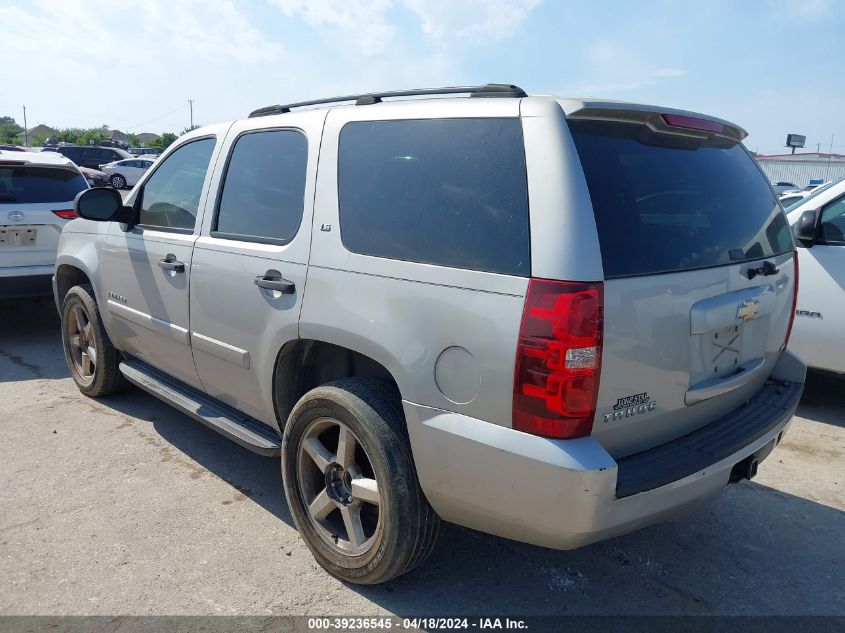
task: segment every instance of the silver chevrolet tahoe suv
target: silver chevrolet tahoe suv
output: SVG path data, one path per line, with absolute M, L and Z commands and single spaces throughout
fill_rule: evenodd
M 296 525 L 319 563 L 332 574 L 355 583 L 380 583 L 412 569 L 432 551 L 441 519 L 523 542 L 564 549 L 611 537 L 680 513 L 738 480 L 751 477 L 782 437 L 802 393 L 806 366 L 786 349 L 794 311 L 798 272 L 791 233 L 771 186 L 741 143 L 746 132 L 732 123 L 700 114 L 628 103 L 525 95 L 517 86 L 495 85 L 373 94 L 261 108 L 244 120 L 197 129 L 171 145 L 123 202 L 113 189 L 91 189 L 76 197 L 77 218 L 62 233 L 54 281 L 68 367 L 82 393 L 96 398 L 133 383 L 256 453 L 281 457 L 283 488 Z

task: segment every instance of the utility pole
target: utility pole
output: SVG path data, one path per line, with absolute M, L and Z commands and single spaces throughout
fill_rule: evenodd
M 26 108 L 24 104 L 23 109 L 24 128 L 25 140 L 25 146 L 29 147 L 28 146 L 28 132 L 26 116 Z
M 817 154 L 820 154 L 820 144 L 821 146 L 820 142 L 818 143 L 817 144 Z
M 832 151 L 834 138 L 834 134 L 832 134 L 831 137 L 830 148 L 828 157 L 825 181 L 828 181 L 829 177 L 830 169 L 830 164 L 832 155 Z
M 190 128 L 191 130 L 194 126 L 193 121 L 193 104 L 194 100 L 192 99 L 188 99 L 189 106 L 190 112 Z

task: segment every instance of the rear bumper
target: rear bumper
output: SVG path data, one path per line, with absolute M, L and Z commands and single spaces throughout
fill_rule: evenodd
M 0 268 L 0 299 L 31 298 L 49 296 L 53 293 L 51 279 L 53 272 L 53 266 L 28 266 L 30 267 Z
M 573 440 L 554 440 L 531 435 L 450 412 L 404 402 L 411 443 L 420 482 L 433 508 L 446 520 L 500 536 L 557 549 L 569 549 L 617 535 L 675 516 L 719 493 L 731 479 L 731 473 L 739 463 L 752 456 L 761 462 L 780 439 L 795 411 L 803 389 L 805 366 L 794 355 L 784 352 L 772 378 L 783 383 L 780 387 L 771 382 L 742 408 L 687 437 L 699 449 L 703 448 L 701 432 L 710 429 L 716 441 L 705 443 L 710 455 L 703 461 L 667 459 L 661 452 L 673 447 L 664 445 L 641 454 L 639 462 L 614 459 L 590 437 Z M 746 434 L 725 433 L 744 424 L 750 429 Z M 747 415 L 756 410 L 755 425 L 747 425 Z M 689 448 L 690 444 L 681 438 L 670 444 Z M 637 492 L 629 485 L 636 480 Z M 666 480 L 669 471 L 677 475 Z

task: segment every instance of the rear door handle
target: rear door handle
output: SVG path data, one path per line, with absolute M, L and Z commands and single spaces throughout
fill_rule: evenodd
M 254 281 L 255 285 L 262 288 L 281 292 L 283 294 L 293 294 L 295 291 L 295 283 L 289 280 L 284 279 L 279 271 L 269 270 L 263 275 L 257 276 Z
M 173 254 L 169 254 L 163 259 L 159 260 L 158 264 L 162 269 L 176 272 L 181 273 L 185 271 L 185 264 L 182 262 L 176 260 L 176 256 Z

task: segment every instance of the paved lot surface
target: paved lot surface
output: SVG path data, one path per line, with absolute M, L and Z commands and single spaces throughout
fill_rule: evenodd
M 253 455 L 138 390 L 97 401 L 80 396 L 65 369 L 54 307 L 48 302 L 0 302 L 0 614 L 395 614 L 399 616 L 418 614 L 845 614 L 845 383 L 811 375 L 804 401 L 786 439 L 763 466 L 757 480 L 731 486 L 717 501 L 688 518 L 571 552 L 556 552 L 499 539 L 454 526 L 444 528 L 437 551 L 424 567 L 384 586 L 367 588 L 344 585 L 318 569 L 296 532 L 281 492 L 278 461 Z

